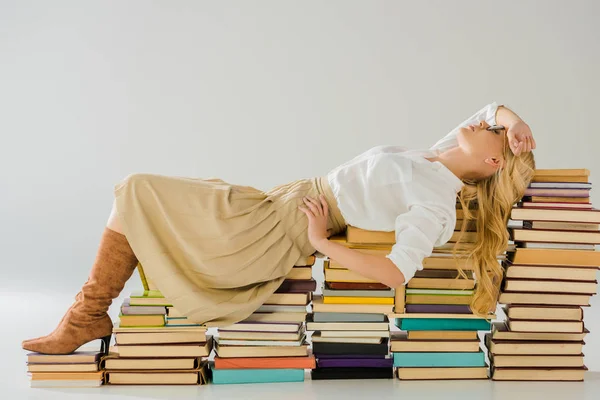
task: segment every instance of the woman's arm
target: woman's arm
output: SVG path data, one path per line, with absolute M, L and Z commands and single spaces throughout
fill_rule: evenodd
M 363 276 L 380 282 L 392 288 L 399 287 L 405 283 L 405 278 L 403 274 L 393 262 L 388 258 L 382 256 L 367 254 L 346 247 L 338 243 L 332 242 L 326 238 L 315 243 L 316 250 L 334 260 L 346 268 L 355 272 Z
M 497 108 L 495 117 L 497 125 L 502 125 L 507 129 L 506 134 L 509 141 L 509 146 L 514 154 L 518 155 L 522 152 L 528 152 L 536 148 L 536 143 L 529 126 L 515 113 L 506 107 L 502 105 Z

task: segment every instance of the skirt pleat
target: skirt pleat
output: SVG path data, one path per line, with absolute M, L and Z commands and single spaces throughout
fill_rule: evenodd
M 152 174 L 131 174 L 114 187 L 117 212 L 123 231 L 147 276 L 178 310 L 192 321 L 218 327 L 233 324 L 246 318 L 263 304 L 281 284 L 294 265 L 315 252 L 307 236 L 308 218 L 298 208 L 304 196 L 316 198 L 323 193 L 326 197 L 330 211 L 328 226 L 334 234 L 344 229 L 345 224 L 325 177 L 298 180 L 277 186 L 266 192 L 247 186 L 231 184 L 216 178 L 205 179 L 167 176 Z

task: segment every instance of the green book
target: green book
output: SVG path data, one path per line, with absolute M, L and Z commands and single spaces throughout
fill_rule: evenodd
M 295 382 L 303 382 L 305 373 L 304 369 L 216 369 L 212 368 L 212 384 L 232 384 L 255 383 Z
M 139 291 L 135 291 L 131 292 L 130 297 L 133 298 L 149 297 L 152 298 L 165 298 L 159 290 L 137 290 Z
M 135 291 L 130 294 L 129 301 L 129 306 L 165 306 L 169 307 L 173 306 L 169 300 L 164 297 L 160 291 L 156 290 L 149 290 L 145 291 Z
M 393 352 L 394 367 L 486 367 L 484 352 L 480 350 L 479 352 Z
M 411 331 L 426 331 L 449 330 L 455 331 L 490 330 L 491 325 L 491 321 L 483 319 L 460 319 L 414 318 L 400 319 L 396 318 L 394 324 L 402 330 Z

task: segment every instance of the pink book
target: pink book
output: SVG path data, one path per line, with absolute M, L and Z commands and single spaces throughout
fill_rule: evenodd
M 533 208 L 566 209 L 592 209 L 592 203 L 541 203 L 525 202 L 521 202 L 521 206 L 525 208 Z

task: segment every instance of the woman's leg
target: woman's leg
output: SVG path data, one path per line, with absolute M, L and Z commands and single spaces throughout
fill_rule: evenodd
M 138 261 L 122 231 L 116 212 L 116 202 L 113 206 L 107 225 L 104 229 L 96 257 L 88 278 L 81 290 L 76 296 L 76 300 L 64 316 L 55 330 L 50 335 L 26 341 L 21 344 L 24 349 L 45 354 L 69 354 L 85 343 L 100 338 L 109 339 L 112 332 L 112 322 L 107 312 L 112 300 L 120 294 L 126 282 L 133 273 Z M 108 351 L 107 345 L 104 351 Z

